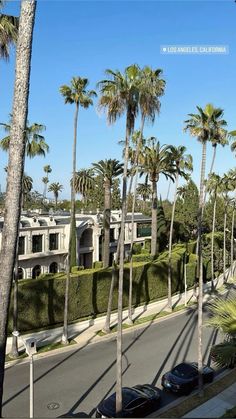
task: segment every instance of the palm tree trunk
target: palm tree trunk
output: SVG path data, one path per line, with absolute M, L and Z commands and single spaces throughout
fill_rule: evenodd
M 211 174 L 212 174 L 215 161 L 216 155 L 216 146 L 217 148 L 216 144 L 214 147 L 213 145 L 213 153 L 211 165 L 210 170 L 208 175 L 208 179 Z M 205 205 L 207 193 L 206 188 L 203 189 L 205 189 L 204 192 L 204 207 Z
M 235 213 L 235 204 L 234 202 L 233 207 L 232 219 L 231 230 L 231 278 L 233 275 L 233 271 L 234 255 L 234 229 Z
M 129 111 L 127 111 L 126 126 L 126 136 L 125 145 L 124 166 L 123 177 L 122 200 L 122 211 L 121 215 L 120 238 L 120 256 L 119 273 L 118 296 L 118 316 L 117 339 L 117 359 L 116 382 L 116 413 L 118 414 L 122 409 L 122 320 L 123 298 L 123 285 L 124 263 L 124 241 L 126 208 L 127 204 L 126 200 L 127 184 L 127 175 L 129 152 L 129 142 L 131 130 L 130 127 L 131 127 L 129 115 Z
M 214 291 L 214 242 L 215 228 L 216 210 L 216 206 L 217 202 L 216 199 L 216 195 L 215 198 L 213 210 L 213 214 L 212 229 L 211 247 L 211 278 L 212 276 L 211 283 L 211 290 Z
M 204 182 L 205 178 L 206 156 L 206 141 L 203 141 L 202 146 L 202 154 L 201 171 L 200 182 L 199 201 L 198 224 L 198 274 L 199 283 L 198 306 L 198 365 L 199 383 L 198 381 L 199 389 L 199 396 L 203 396 L 203 375 L 202 377 L 203 369 L 203 364 L 202 341 L 202 327 L 203 321 L 202 317 L 203 301 L 203 270 L 202 247 L 202 220 L 204 204 Z
M 111 203 L 111 185 L 109 180 L 107 178 L 104 183 L 105 188 L 104 211 L 103 223 L 104 225 L 104 232 L 103 253 L 103 267 L 105 268 L 109 266 L 110 245 L 110 223 Z
M 5 206 L 4 224 L 2 234 L 2 246 L 0 256 L 1 275 L 0 282 L 0 299 L 1 303 L 0 307 L 0 418 L 2 415 L 2 404 L 4 373 L 5 356 L 8 314 L 13 271 L 15 262 L 17 239 L 19 232 L 19 226 L 22 188 L 22 179 L 24 167 L 24 160 L 25 146 L 24 135 L 28 111 L 29 82 L 30 78 L 30 66 L 34 23 L 36 4 L 35 0 L 21 2 L 21 12 L 20 16 L 16 57 L 15 83 L 12 118 L 12 122 L 10 134 L 9 158 Z
M 175 210 L 177 195 L 178 185 L 179 177 L 179 173 L 177 170 L 176 177 L 175 189 L 174 200 L 172 210 L 171 224 L 170 227 L 169 247 L 168 266 L 168 307 L 171 312 L 172 310 L 172 293 L 171 274 L 171 269 L 172 271 L 171 264 L 172 242 L 173 236 L 173 228 L 174 220 Z
M 225 204 L 224 219 L 224 231 L 223 248 L 223 279 L 225 283 L 226 281 L 226 235 L 227 219 L 227 207 Z
M 113 262 L 112 271 L 112 276 L 109 294 L 107 311 L 106 318 L 104 326 L 102 330 L 105 333 L 110 333 L 110 323 L 112 307 L 112 303 L 114 287 L 116 275 L 116 271 L 119 258 L 120 250 L 120 236 L 119 236 L 117 245 L 117 249 L 115 261 Z
M 169 180 L 167 193 L 166 200 L 168 200 L 170 191 L 171 184 L 172 180 L 170 178 Z
M 135 173 L 134 182 L 134 189 L 132 206 L 131 227 L 131 233 L 130 254 L 130 270 L 129 291 L 129 296 L 128 317 L 128 323 L 131 324 L 133 323 L 132 316 L 132 296 L 133 274 L 133 259 L 132 255 L 133 253 L 134 231 L 134 214 L 136 199 L 136 194 L 138 178 L 138 170 L 139 154 L 142 142 L 143 132 L 145 120 L 145 118 L 142 114 L 141 126 L 140 129 L 140 133 L 136 150 L 134 162 Z
M 157 182 L 154 178 L 152 181 L 152 228 L 151 247 L 151 254 L 154 258 L 156 256 L 157 252 Z
M 16 251 L 15 264 L 13 276 L 13 324 L 12 343 L 10 355 L 11 358 L 16 358 L 19 356 L 18 347 L 18 339 L 17 335 L 18 329 L 18 253 L 19 239 L 19 235 L 17 239 Z
M 77 102 L 76 107 L 74 121 L 74 133 L 73 152 L 72 159 L 73 163 L 72 165 L 73 171 L 73 175 L 71 191 L 71 211 L 70 224 L 69 243 L 67 265 L 67 271 L 65 289 L 64 317 L 63 330 L 61 342 L 66 345 L 69 343 L 68 340 L 68 305 L 69 291 L 70 273 L 72 266 L 76 266 L 76 234 L 75 211 L 75 184 L 76 162 L 76 156 L 77 134 L 77 129 L 79 106 Z

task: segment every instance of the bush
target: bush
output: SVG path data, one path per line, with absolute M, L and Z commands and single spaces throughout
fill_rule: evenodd
M 133 246 L 133 255 L 141 254 L 142 248 L 142 247 L 141 243 L 134 243 Z
M 133 259 L 134 262 L 151 262 L 153 260 L 153 256 L 152 256 L 148 253 L 144 254 L 146 253 L 140 253 L 142 254 L 133 255 L 132 259 Z
M 101 261 L 95 261 L 93 264 L 93 268 L 96 269 L 102 269 L 103 267 L 103 262 Z
M 151 239 L 145 239 L 144 249 L 148 251 L 149 254 L 151 251 Z
M 71 269 L 71 273 L 75 273 L 81 270 L 84 270 L 85 269 L 83 265 L 75 265 L 77 266 L 73 266 Z
M 20 331 L 28 331 L 33 329 L 46 327 L 63 323 L 63 316 L 65 285 L 65 273 L 45 275 L 44 278 L 19 281 L 18 315 L 18 325 Z M 95 316 L 106 312 L 111 278 L 112 268 L 106 269 L 88 269 L 81 271 L 76 271 L 71 274 L 69 289 L 69 302 L 68 321 L 72 322 L 88 316 Z M 149 259 L 146 263 L 134 263 L 133 270 L 133 303 L 135 306 L 141 303 L 147 303 L 152 300 L 163 298 L 167 295 L 167 278 L 168 256 L 150 263 Z M 182 292 L 184 288 L 184 264 L 183 259 L 184 251 L 179 249 L 172 253 L 172 293 Z M 190 260 L 187 266 L 188 287 L 192 286 L 195 279 L 196 259 L 194 255 L 190 255 Z M 124 285 L 123 306 L 128 307 L 129 281 L 129 266 L 125 266 L 124 271 Z M 112 305 L 114 311 L 117 307 L 117 301 L 118 271 L 117 269 Z M 13 297 L 11 301 L 8 330 L 10 334 L 12 330 L 12 319 Z M 150 255 L 134 255 L 134 258 L 143 257 L 150 258 Z

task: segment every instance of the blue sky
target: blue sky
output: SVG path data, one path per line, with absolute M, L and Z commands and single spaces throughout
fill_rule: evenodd
M 96 83 L 104 77 L 104 69 L 109 68 L 122 70 L 130 64 L 149 65 L 155 68 L 162 68 L 167 85 L 165 95 L 162 99 L 161 113 L 153 126 L 146 127 L 145 136 L 155 135 L 164 144 L 185 145 L 194 158 L 194 168 L 193 179 L 198 185 L 201 154 L 201 147 L 197 140 L 182 132 L 187 113 L 195 112 L 196 104 L 203 107 L 210 102 L 225 110 L 225 117 L 231 130 L 236 128 L 235 84 L 236 72 L 236 5 L 233 0 L 157 1 L 51 1 L 38 1 L 34 34 L 29 111 L 29 121 L 46 125 L 45 138 L 50 147 L 50 152 L 45 159 L 39 157 L 32 160 L 27 159 L 25 171 L 34 179 L 34 189 L 42 192 L 43 166 L 50 163 L 52 170 L 50 181 L 58 181 L 65 187 L 60 198 L 70 198 L 69 181 L 71 173 L 74 107 L 70 105 L 65 105 L 58 88 L 63 84 L 69 84 L 72 77 L 77 75 L 89 78 L 91 90 L 96 87 Z M 105 115 L 98 113 L 96 104 L 88 110 L 81 110 L 78 123 L 78 135 L 77 168 L 89 167 L 92 162 L 107 158 L 121 159 L 122 149 L 116 142 L 124 137 L 125 122 L 122 117 L 114 126 L 107 126 Z M 9 63 L 0 62 L 0 122 L 6 122 L 11 111 L 14 80 L 14 52 L 13 50 Z M 160 46 L 169 44 L 198 45 L 229 45 L 229 55 L 165 55 L 160 53 Z M 220 174 L 235 166 L 235 158 L 229 149 L 218 149 L 215 170 Z M 1 191 L 5 190 L 5 175 L 4 168 L 7 163 L 7 156 L 1 151 L 0 174 Z M 11 1 L 4 9 L 5 13 L 19 14 L 19 2 Z M 158 189 L 164 199 L 166 195 L 167 185 L 163 178 Z M 212 148 L 208 146 L 208 170 L 210 163 Z M 5 134 L 1 130 L 1 137 Z

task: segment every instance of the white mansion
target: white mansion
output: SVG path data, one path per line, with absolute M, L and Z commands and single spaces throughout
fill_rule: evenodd
M 21 215 L 19 238 L 19 279 L 35 278 L 41 274 L 48 273 L 54 273 L 65 270 L 69 239 L 70 215 L 46 215 L 34 213 L 33 215 Z M 78 265 L 82 265 L 86 268 L 92 268 L 94 262 L 102 260 L 102 214 L 76 214 L 77 246 L 77 255 Z M 151 234 L 151 219 L 139 213 L 135 213 L 134 232 L 134 242 L 139 242 L 144 243 L 145 238 L 150 238 Z M 116 252 L 120 226 L 121 215 L 121 211 L 112 211 L 111 216 L 110 245 L 110 253 L 111 261 Z M 128 213 L 126 218 L 125 227 L 125 249 L 127 254 L 130 247 L 131 233 L 131 214 Z M 1 216 L 0 221 L 0 243 L 4 219 Z

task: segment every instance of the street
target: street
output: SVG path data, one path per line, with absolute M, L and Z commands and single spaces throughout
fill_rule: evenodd
M 35 395 L 35 417 L 56 417 L 69 416 L 73 417 L 92 416 L 98 403 L 110 393 L 114 392 L 115 382 L 115 370 L 116 340 L 113 336 L 110 340 L 89 345 L 85 348 L 76 350 L 72 348 L 70 352 L 35 360 L 35 383 L 34 387 Z M 124 346 L 123 369 L 123 386 L 130 386 L 140 383 L 152 383 L 160 388 L 160 381 L 162 374 L 178 363 L 184 360 L 197 360 L 197 312 L 190 308 L 188 311 L 168 319 L 167 318 L 153 324 L 144 324 L 142 328 L 125 333 L 123 341 Z M 7 368 L 5 376 L 5 385 L 3 411 L 3 417 L 29 417 L 29 363 Z M 204 325 L 203 332 L 203 343 L 204 363 L 209 362 L 209 352 L 212 342 L 217 341 L 218 335 L 211 329 Z M 174 400 L 176 396 L 163 392 L 162 406 Z M 207 319 L 207 313 L 204 313 L 204 318 Z

